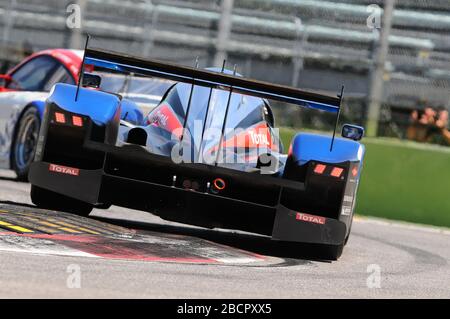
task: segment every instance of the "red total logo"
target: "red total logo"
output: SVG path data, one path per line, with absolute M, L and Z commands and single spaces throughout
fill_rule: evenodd
M 49 171 L 65 174 L 69 175 L 78 176 L 79 174 L 79 170 L 80 169 L 63 166 L 52 164 L 50 164 L 49 167 Z
M 325 224 L 326 220 L 326 218 L 324 217 L 306 214 L 304 213 L 297 213 L 296 215 L 296 219 L 299 220 L 306 222 L 309 222 L 319 224 Z

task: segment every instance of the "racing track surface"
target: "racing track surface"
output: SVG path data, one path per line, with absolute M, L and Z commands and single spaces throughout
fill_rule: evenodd
M 107 211 L 97 210 L 86 219 L 58 212 L 39 210 L 30 205 L 28 184 L 15 182 L 11 173 L 0 170 L 0 298 L 26 297 L 138 298 L 345 298 L 450 297 L 450 230 L 356 217 L 348 245 L 338 262 L 327 262 L 318 260 L 314 249 L 299 246 L 294 252 L 261 236 L 218 230 L 207 230 L 164 221 L 150 214 L 114 207 Z M 81 288 L 68 288 L 67 283 L 73 267 L 81 271 Z M 380 288 L 368 288 L 367 281 L 376 283 L 373 269 L 380 270 Z

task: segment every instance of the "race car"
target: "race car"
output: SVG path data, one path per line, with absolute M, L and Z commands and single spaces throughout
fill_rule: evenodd
M 48 93 L 55 83 L 77 84 L 78 80 L 78 74 L 82 61 L 83 51 L 79 50 L 57 49 L 49 49 L 32 54 L 6 74 L 0 75 L 0 168 L 15 170 L 18 180 L 27 180 L 29 166 L 33 160 L 40 126 L 44 111 L 45 103 Z M 134 83 L 123 76 L 109 75 L 103 82 L 102 89 L 118 92 L 121 87 L 120 93 L 129 100 L 133 102 L 121 107 L 124 111 L 123 115 L 128 114 L 128 120 L 142 121 L 143 113 L 154 107 L 167 87 L 164 83 Z
M 33 159 L 41 120 L 43 115 L 43 111 L 48 93 L 55 83 L 60 82 L 71 84 L 77 83 L 79 69 L 81 64 L 82 52 L 74 50 L 53 49 L 41 51 L 31 55 L 7 73 L 0 76 L 0 168 L 14 170 L 21 181 L 27 178 L 29 166 Z
M 337 127 L 342 96 L 334 97 L 284 86 L 244 78 L 234 71 L 219 69 L 202 70 L 95 49 L 86 49 L 85 65 L 108 69 L 112 72 L 152 78 L 164 78 L 172 83 L 162 97 L 158 105 L 140 124 L 130 123 L 120 117 L 123 100 L 122 95 L 97 90 L 101 76 L 86 72 L 80 85 L 56 84 L 46 102 L 46 108 L 35 157 L 29 175 L 32 202 L 38 206 L 87 216 L 94 207 L 107 207 L 114 205 L 151 212 L 167 220 L 210 228 L 236 229 L 266 235 L 277 241 L 313 244 L 327 247 L 324 258 L 338 259 L 350 234 L 358 185 L 363 165 L 364 147 L 360 142 L 364 131 L 360 126 L 344 124 L 341 137 L 300 132 L 295 135 L 286 153 L 275 128 L 271 101 L 293 105 L 335 115 Z

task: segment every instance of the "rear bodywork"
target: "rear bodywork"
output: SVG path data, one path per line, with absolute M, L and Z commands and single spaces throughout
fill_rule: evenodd
M 330 149 L 331 137 L 301 132 L 295 136 L 286 155 L 273 124 L 273 116 L 268 99 L 338 114 L 341 99 L 243 78 L 226 72 L 220 73 L 136 58 L 104 51 L 87 49 L 86 64 L 148 76 L 162 77 L 174 82 L 159 104 L 140 125 L 132 125 L 120 120 L 122 96 L 80 87 L 78 101 L 74 99 L 77 87 L 58 83 L 48 98 L 35 159 L 30 171 L 29 179 L 33 185 L 91 204 L 110 204 L 152 212 L 164 219 L 211 228 L 217 227 L 242 230 L 267 235 L 276 240 L 342 246 L 349 234 L 357 188 L 365 149 L 359 142 L 336 137 L 332 151 Z M 217 128 L 220 136 L 206 136 L 209 128 Z M 237 127 L 243 129 L 238 132 L 230 130 Z M 195 127 L 199 122 L 200 127 L 194 135 Z

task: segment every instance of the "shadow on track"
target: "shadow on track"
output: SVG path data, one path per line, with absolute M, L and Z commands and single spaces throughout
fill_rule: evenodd
M 279 264 L 279 266 L 284 266 L 304 264 L 312 260 L 316 261 L 329 262 L 322 257 L 326 254 L 327 248 L 320 245 L 316 245 L 275 241 L 266 236 L 255 234 L 209 229 L 178 225 L 168 225 L 111 218 L 92 216 L 91 218 L 107 223 L 144 232 L 149 231 L 156 233 L 160 233 L 195 237 L 210 241 L 214 243 L 228 246 L 264 256 L 276 257 L 285 259 L 285 263 Z M 28 204 L 0 200 L 0 204 L 10 205 L 17 207 L 36 208 L 36 206 Z
M 286 259 L 284 266 L 290 265 L 303 264 L 310 260 L 326 262 L 330 262 L 320 257 L 326 254 L 326 248 L 320 245 L 303 244 L 297 243 L 274 241 L 266 236 L 256 234 L 242 233 L 212 229 L 197 228 L 186 226 L 187 227 L 153 223 L 132 221 L 120 219 L 112 219 L 101 217 L 93 217 L 97 220 L 132 229 L 143 231 L 148 231 L 195 237 L 210 241 L 219 244 L 228 246 L 261 255 Z
M 9 205 L 19 207 L 33 208 L 37 208 L 36 206 L 29 204 L 23 203 L 19 203 L 11 201 L 4 200 L 0 200 L 0 204 Z M 0 179 L 2 179 L 1 177 Z
M 14 175 L 14 177 L 4 176 L 0 176 L 0 180 L 5 181 L 11 181 L 13 182 L 26 184 L 27 182 L 22 181 L 18 180 Z

